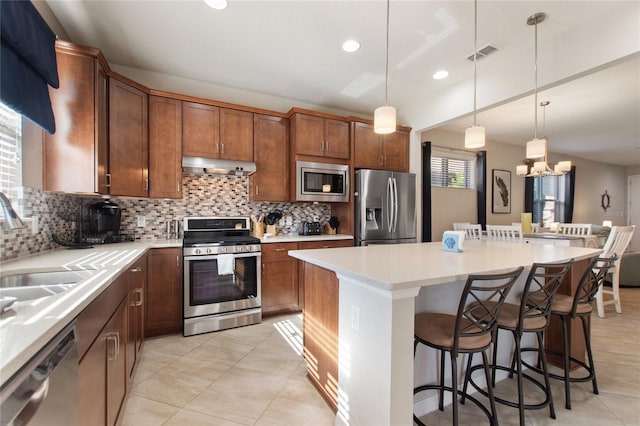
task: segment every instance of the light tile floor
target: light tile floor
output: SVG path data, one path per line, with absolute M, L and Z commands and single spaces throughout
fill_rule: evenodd
M 262 324 L 184 338 L 180 334 L 147 339 L 126 405 L 122 426 L 166 425 L 170 426 L 231 425 L 319 425 L 334 425 L 334 415 L 305 377 L 306 366 L 301 356 L 302 332 L 302 315 L 290 315 L 265 319 Z M 550 419 L 548 410 L 526 411 L 527 424 L 563 426 L 588 425 L 640 425 L 640 289 L 622 289 L 623 314 L 616 314 L 611 306 L 607 307 L 607 318 L 601 319 L 592 315 L 592 337 L 600 395 L 593 395 L 590 383 L 572 384 L 572 411 L 564 409 L 564 392 L 562 383 L 554 380 L 552 384 L 557 420 Z M 461 407 L 460 425 L 486 424 L 487 420 L 469 403 Z M 450 409 L 446 407 L 444 412 L 433 412 L 423 418 L 428 425 L 451 425 Z M 500 425 L 518 424 L 518 410 L 498 405 Z M 510 381 L 503 381 L 498 387 L 498 393 L 513 394 L 515 388 Z

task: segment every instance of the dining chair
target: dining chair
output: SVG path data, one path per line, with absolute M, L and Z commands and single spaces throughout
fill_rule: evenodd
M 482 240 L 482 228 L 480 224 L 460 223 L 453 223 L 454 231 L 465 231 L 465 239 L 470 240 Z
M 525 410 L 540 409 L 549 406 L 550 418 L 556 418 L 547 366 L 543 336 L 550 322 L 552 302 L 564 278 L 574 264 L 574 258 L 566 262 L 558 263 L 535 263 L 531 266 L 524 285 L 519 303 L 504 303 L 497 320 L 498 324 L 493 344 L 493 360 L 490 369 L 492 373 L 491 386 L 495 387 L 496 370 L 507 371 L 509 376 L 517 375 L 517 399 L 494 396 L 496 402 L 519 409 L 520 426 L 525 426 Z M 500 330 L 509 331 L 513 336 L 515 346 L 513 352 L 511 366 L 497 365 L 498 338 Z M 541 368 L 544 383 L 523 370 L 523 352 L 537 352 L 538 358 L 537 365 Z M 467 360 L 467 367 L 463 389 L 461 403 L 463 403 L 469 382 L 481 394 L 487 396 L 487 392 L 478 385 L 470 374 L 481 366 L 471 367 L 472 355 Z M 527 393 L 533 393 L 538 387 L 544 394 L 544 399 L 529 396 L 526 403 L 524 387 L 525 380 L 536 385 L 528 388 Z M 527 333 L 535 333 L 538 344 L 534 347 L 522 347 L 522 338 Z
M 601 286 L 598 291 L 596 298 L 597 312 L 599 317 L 604 318 L 605 314 L 604 307 L 609 304 L 614 304 L 617 313 L 622 313 L 619 291 L 620 266 L 623 254 L 626 250 L 633 236 L 635 225 L 630 226 L 613 226 L 605 243 L 600 257 L 607 258 L 617 256 L 617 260 L 609 271 L 611 278 L 612 290 L 605 289 Z M 606 301 L 604 299 L 604 294 L 612 295 L 614 297 Z
M 571 235 L 591 235 L 592 231 L 592 224 L 568 223 L 560 223 L 558 226 L 558 231 L 560 234 Z
M 523 235 L 521 223 L 517 225 L 486 225 L 487 231 L 487 240 L 510 242 L 518 242 L 523 243 Z

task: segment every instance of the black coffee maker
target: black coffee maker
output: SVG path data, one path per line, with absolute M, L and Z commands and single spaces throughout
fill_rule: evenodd
M 106 243 L 113 239 L 113 236 L 119 236 L 121 220 L 121 210 L 119 206 L 109 200 L 105 200 L 100 202 L 92 204 L 89 208 L 89 233 L 93 236 L 104 236 Z

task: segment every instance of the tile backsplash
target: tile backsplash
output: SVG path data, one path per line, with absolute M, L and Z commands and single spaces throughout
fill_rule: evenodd
M 133 235 L 136 239 L 155 238 L 165 238 L 165 220 L 181 219 L 186 216 L 247 216 L 253 213 L 268 213 L 277 208 L 283 211 L 284 216 L 292 217 L 292 225 L 277 226 L 278 235 L 296 234 L 301 222 L 317 219 L 322 223 L 328 222 L 331 214 L 331 205 L 327 203 L 295 203 L 249 202 L 248 187 L 249 178 L 228 176 L 206 176 L 187 174 L 183 176 L 184 195 L 182 199 L 139 199 L 127 197 L 114 197 L 110 199 L 122 208 L 121 234 Z M 92 197 L 53 193 L 24 187 L 23 212 L 25 217 L 38 217 L 39 231 L 34 235 L 28 223 L 26 228 L 10 230 L 0 226 L 0 261 L 60 247 L 52 241 L 52 234 L 63 236 L 72 232 L 72 224 L 69 220 L 78 212 L 80 205 L 86 207 L 94 202 L 99 201 L 99 197 Z M 138 216 L 144 216 L 145 227 L 138 227 Z

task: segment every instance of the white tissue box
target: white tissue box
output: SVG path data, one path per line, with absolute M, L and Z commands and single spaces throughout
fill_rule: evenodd
M 463 252 L 463 245 L 465 237 L 465 231 L 444 231 L 442 239 L 442 248 L 444 251 L 459 252 Z

